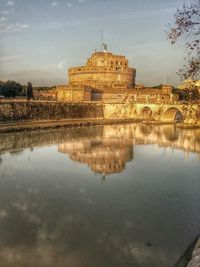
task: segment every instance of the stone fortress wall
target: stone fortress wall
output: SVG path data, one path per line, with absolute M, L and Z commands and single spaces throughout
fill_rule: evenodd
M 129 67 L 129 63 L 125 56 L 119 55 L 115 55 L 106 50 L 99 52 L 94 52 L 87 60 L 85 66 L 69 68 L 68 73 L 69 83 L 64 86 L 57 86 L 57 101 L 71 101 L 75 102 L 82 101 L 102 101 L 104 102 L 121 101 L 128 92 L 128 91 L 135 87 L 136 69 Z

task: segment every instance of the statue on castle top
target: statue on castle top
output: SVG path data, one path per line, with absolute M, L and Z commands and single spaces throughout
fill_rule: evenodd
M 107 52 L 107 44 L 103 43 L 102 46 L 103 44 L 103 52 Z

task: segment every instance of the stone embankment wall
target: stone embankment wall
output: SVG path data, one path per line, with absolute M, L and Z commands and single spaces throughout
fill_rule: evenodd
M 200 266 L 200 238 L 198 238 L 198 239 L 195 246 L 191 256 L 191 259 L 186 267 L 196 267 Z
M 0 101 L 0 121 L 9 121 L 32 120 L 54 120 L 61 119 L 96 118 L 103 118 L 103 104 L 85 103 L 70 103 L 62 102 L 28 101 Z
M 174 267 L 199 267 L 200 265 L 200 237 L 197 237 L 194 241 L 187 249 L 175 265 Z

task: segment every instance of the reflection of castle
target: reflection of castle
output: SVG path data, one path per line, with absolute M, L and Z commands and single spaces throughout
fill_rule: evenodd
M 70 159 L 87 164 L 95 173 L 110 174 L 120 172 L 125 168 L 127 161 L 133 160 L 133 146 L 143 144 L 155 144 L 161 147 L 170 147 L 173 149 L 179 149 L 184 151 L 187 158 L 189 152 L 192 152 L 200 154 L 200 130 L 182 130 L 174 128 L 172 125 L 158 126 L 154 126 L 154 127 L 141 124 L 127 124 L 125 125 L 120 125 L 102 126 L 103 130 L 99 136 L 82 140 L 81 138 L 70 140 L 59 145 L 59 151 L 63 153 L 69 154 Z
M 90 166 L 95 173 L 108 174 L 120 172 L 124 169 L 127 161 L 132 160 L 133 156 L 133 148 L 132 139 L 126 135 L 127 131 L 126 127 L 122 126 L 104 126 L 103 129 L 102 136 L 92 139 L 83 141 L 79 140 L 69 141 L 59 145 L 59 151 L 68 154 L 72 160 L 82 162 L 80 163 L 85 163 Z
M 133 148 L 135 145 L 154 144 L 160 147 L 169 148 L 173 150 L 180 150 L 185 152 L 186 159 L 190 152 L 195 153 L 200 155 L 200 129 L 195 129 L 191 130 L 187 129 L 181 129 L 177 128 L 172 125 L 153 125 L 155 126 L 140 124 L 123 124 L 121 125 L 107 125 L 103 126 L 72 128 L 41 132 L 36 131 L 32 133 L 27 132 L 10 134 L 2 134 L 0 137 L 0 147 L 1 153 L 22 151 L 25 147 L 33 148 L 37 146 L 45 145 L 58 144 L 58 148 L 60 152 L 68 154 L 71 159 L 86 164 L 95 172 L 103 174 L 108 174 L 120 172 L 124 170 L 127 162 L 133 159 Z M 134 157 L 138 156 L 134 152 Z

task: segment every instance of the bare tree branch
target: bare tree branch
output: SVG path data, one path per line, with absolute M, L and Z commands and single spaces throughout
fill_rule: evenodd
M 167 34 L 168 38 L 173 46 L 176 43 L 178 39 L 183 38 L 187 41 L 185 45 L 187 55 L 187 59 L 184 59 L 188 62 L 178 71 L 178 74 L 181 79 L 192 78 L 194 79 L 196 76 L 200 74 L 200 0 L 192 0 L 190 5 L 186 5 L 184 4 L 182 8 L 178 8 L 174 16 L 174 25 L 168 24 L 167 27 L 168 27 Z

